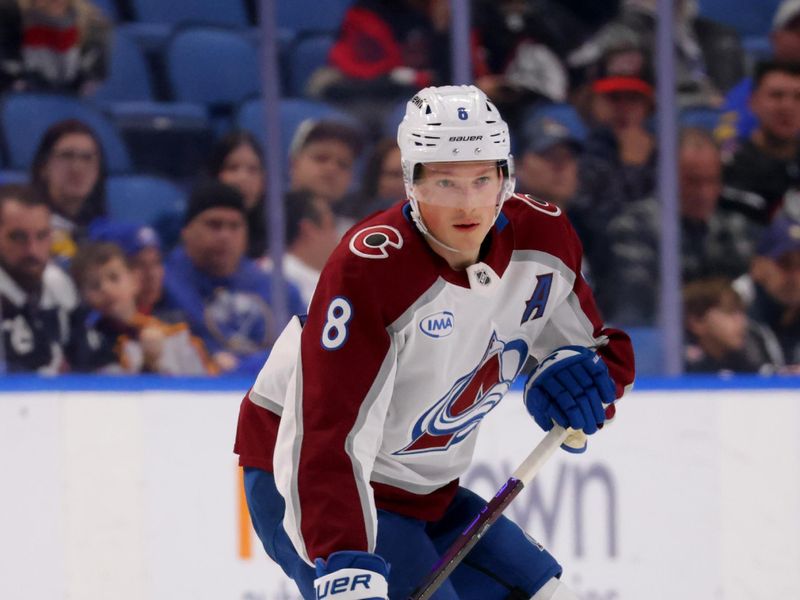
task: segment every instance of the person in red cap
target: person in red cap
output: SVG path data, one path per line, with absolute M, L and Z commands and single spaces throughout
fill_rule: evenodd
M 608 223 L 626 210 L 630 204 L 652 196 L 655 190 L 656 178 L 656 146 L 654 134 L 648 130 L 646 123 L 654 109 L 654 93 L 647 54 L 636 46 L 624 46 L 608 53 L 599 61 L 591 84 L 590 119 L 593 126 L 584 144 L 584 151 L 579 164 L 580 201 L 573 204 L 573 209 L 592 216 L 586 221 L 593 231 L 588 250 L 594 277 L 599 281 L 607 277 L 606 271 L 611 268 L 607 253 L 602 250 L 608 243 L 604 228 L 596 228 L 595 224 Z

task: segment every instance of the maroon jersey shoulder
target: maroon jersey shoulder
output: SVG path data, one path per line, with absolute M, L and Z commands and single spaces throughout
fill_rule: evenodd
M 516 193 L 504 203 L 503 213 L 512 224 L 515 240 L 515 249 L 541 251 L 557 257 L 578 273 L 582 252 L 582 246 L 568 218 L 559 207 L 526 194 Z
M 319 289 L 362 294 L 379 303 L 387 324 L 404 312 L 422 293 L 433 285 L 440 274 L 431 250 L 415 226 L 404 214 L 402 203 L 384 211 L 377 213 L 358 223 L 348 230 L 332 254 L 321 274 Z

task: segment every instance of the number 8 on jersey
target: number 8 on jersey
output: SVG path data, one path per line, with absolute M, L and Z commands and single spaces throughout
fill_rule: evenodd
M 352 316 L 352 308 L 350 303 L 345 297 L 337 296 L 332 299 L 328 308 L 326 321 L 323 329 L 321 341 L 323 347 L 327 350 L 335 350 L 339 348 L 346 342 L 348 335 L 347 326 Z

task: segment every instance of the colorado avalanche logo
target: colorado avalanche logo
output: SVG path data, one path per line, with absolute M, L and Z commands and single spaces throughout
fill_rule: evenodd
M 465 439 L 478 425 L 483 417 L 499 403 L 524 365 L 528 355 L 528 344 L 522 340 L 502 341 L 493 333 L 485 353 L 477 367 L 466 375 L 459 378 L 449 392 L 432 407 L 424 413 L 414 426 L 412 434 L 413 441 L 402 449 L 392 453 L 396 455 L 404 455 L 446 450 Z
M 403 247 L 403 240 L 400 233 L 396 228 L 386 225 L 375 225 L 360 230 L 352 236 L 349 243 L 349 247 L 352 252 L 357 255 L 365 258 L 376 259 L 388 258 L 388 247 L 399 249 Z

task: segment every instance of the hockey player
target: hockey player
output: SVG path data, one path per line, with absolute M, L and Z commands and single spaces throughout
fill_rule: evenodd
M 613 403 L 633 381 L 633 354 L 627 334 L 604 327 L 580 270 L 581 246 L 569 222 L 557 207 L 514 193 L 513 168 L 507 126 L 483 93 L 472 85 L 422 89 L 409 103 L 398 133 L 408 200 L 357 224 L 348 232 L 324 268 L 307 316 L 294 318 L 285 329 L 241 407 L 235 450 L 245 468 L 245 487 L 253 524 L 269 555 L 294 579 L 304 598 L 336 600 L 380 599 L 405 600 L 448 546 L 484 506 L 484 501 L 457 483 L 470 464 L 480 421 L 501 399 L 530 357 L 540 362 L 526 383 L 525 404 L 539 426 L 548 431 L 554 422 L 577 431 L 567 442 L 578 452 L 614 411 Z M 437 600 L 571 600 L 577 597 L 559 581 L 562 569 L 553 557 L 510 520 L 501 517 L 433 597 Z

